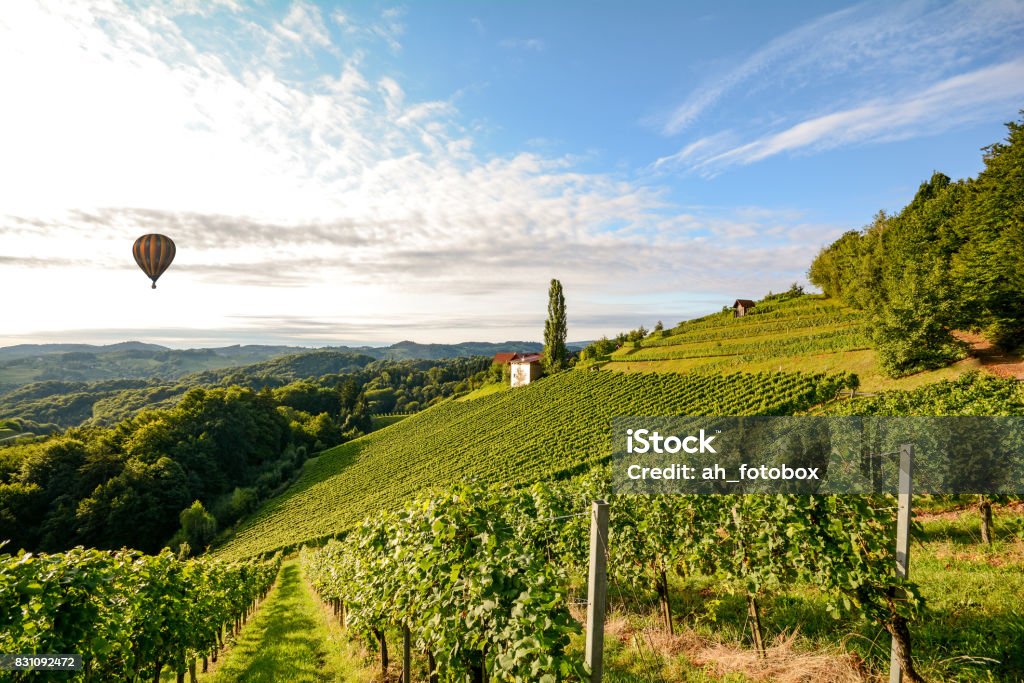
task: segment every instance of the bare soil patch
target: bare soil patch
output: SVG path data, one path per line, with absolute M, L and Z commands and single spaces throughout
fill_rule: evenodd
M 999 376 L 1020 379 L 1024 379 L 1024 360 L 1019 355 L 1005 351 L 996 347 L 989 341 L 979 334 L 965 331 L 956 331 L 953 333 L 956 338 L 969 344 L 971 348 L 971 355 L 979 360 L 983 368 Z

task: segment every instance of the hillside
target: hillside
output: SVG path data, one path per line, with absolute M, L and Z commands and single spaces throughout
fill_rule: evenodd
M 14 419 L 0 420 L 0 446 L 11 444 L 23 439 L 31 439 L 38 436 L 45 435 L 57 430 L 57 426 L 52 424 L 39 424 L 34 422 Z
M 349 529 L 370 513 L 399 507 L 424 489 L 474 479 L 486 482 L 517 484 L 570 474 L 608 459 L 611 453 L 609 426 L 612 416 L 662 414 L 784 414 L 802 410 L 835 396 L 847 378 L 833 375 L 794 373 L 732 374 L 722 375 L 640 374 L 579 371 L 561 373 L 516 390 L 492 394 L 467 402 L 449 401 L 379 431 L 327 451 L 308 463 L 298 481 L 247 521 L 218 552 L 226 557 L 244 557 L 332 535 Z
M 893 380 L 880 372 L 866 332 L 863 314 L 822 295 L 783 294 L 765 297 L 748 316 L 735 318 L 730 309 L 689 321 L 620 348 L 596 362 L 585 362 L 575 371 L 563 373 L 512 391 L 479 390 L 459 401 L 446 402 L 385 429 L 327 451 L 309 462 L 297 483 L 246 521 L 218 552 L 231 557 L 242 557 L 337 534 L 346 530 L 374 511 L 394 509 L 425 488 L 444 486 L 472 478 L 491 483 L 519 484 L 570 475 L 607 459 L 610 454 L 609 420 L 614 416 L 637 414 L 785 414 L 803 411 L 832 398 L 856 373 L 860 391 L 909 390 L 960 377 L 980 366 L 973 358 L 939 369 Z
M 697 372 L 701 373 L 787 371 L 855 373 L 860 380 L 860 389 L 869 392 L 892 389 L 906 389 L 958 376 L 980 366 L 975 359 L 967 359 L 937 370 L 922 372 L 894 379 L 881 372 L 868 332 L 865 314 L 824 295 L 781 295 L 763 298 L 747 316 L 735 318 L 731 309 L 681 323 L 660 333 L 653 333 L 635 344 L 627 343 L 597 363 L 605 369 L 623 372 Z
M 295 356 L 295 363 L 276 363 L 270 376 L 265 365 L 227 385 L 179 385 L 120 390 L 95 402 L 89 423 L 46 438 L 57 427 L 21 419 L 0 419 L 0 536 L 16 548 L 58 550 L 81 544 L 102 548 L 133 547 L 154 551 L 167 542 L 176 546 L 187 533 L 174 538 L 183 510 L 199 506 L 192 517 L 203 521 L 204 537 L 193 535 L 188 544 L 197 549 L 213 538 L 213 528 L 227 528 L 294 481 L 308 455 L 345 442 L 396 420 L 395 415 L 374 421 L 371 414 L 396 410 L 413 412 L 482 386 L 490 362 L 484 358 L 465 358 L 440 361 L 377 361 L 365 356 L 329 351 Z M 25 403 L 25 409 L 86 410 L 100 392 L 83 392 L 69 405 L 61 404 L 61 396 L 44 396 Z M 311 373 L 310 378 L 295 378 L 290 373 Z
M 479 357 L 465 357 L 448 360 L 379 360 L 367 355 L 332 348 L 287 355 L 243 366 L 192 373 L 173 380 L 132 378 L 91 382 L 44 381 L 28 384 L 0 394 L 0 416 L 70 427 L 81 425 L 110 425 L 127 418 L 144 409 L 173 407 L 189 389 L 198 386 L 218 386 L 237 385 L 257 389 L 279 387 L 298 380 L 330 378 L 339 375 L 350 375 L 363 382 L 387 370 L 405 375 L 410 372 L 425 372 L 435 367 L 450 380 L 474 374 L 486 367 L 487 361 Z M 392 401 L 381 408 L 371 404 L 373 412 L 388 412 L 392 410 L 414 410 L 420 407 L 394 405 L 395 396 L 391 393 Z M 449 371 L 455 368 L 460 368 L 453 376 Z
M 410 341 L 402 341 L 389 346 L 375 347 L 332 346 L 316 349 L 288 346 L 238 345 L 216 348 L 172 349 L 157 345 L 138 342 L 125 342 L 103 346 L 84 344 L 31 344 L 0 347 L 0 393 L 31 383 L 49 381 L 72 382 L 92 382 L 121 379 L 174 380 L 196 373 L 209 372 L 215 377 L 230 374 L 230 369 L 285 357 L 321 353 L 339 353 L 362 356 L 377 360 L 434 360 L 480 356 L 491 356 L 501 351 L 538 352 L 543 346 L 536 342 L 515 341 L 499 342 L 462 342 L 454 344 L 422 344 Z
M 78 344 L 55 344 L 21 345 L 0 348 L 0 391 L 9 390 L 31 383 L 44 381 L 87 382 L 121 379 L 149 379 L 172 380 L 193 372 L 245 365 L 304 350 L 296 347 L 264 346 L 238 346 L 213 349 L 170 349 L 158 345 L 135 342 L 124 342 L 105 346 Z

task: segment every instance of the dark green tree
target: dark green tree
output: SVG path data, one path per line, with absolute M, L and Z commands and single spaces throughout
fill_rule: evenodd
M 201 501 L 196 500 L 192 505 L 181 512 L 179 516 L 185 540 L 193 550 L 200 551 L 212 541 L 216 532 L 216 520 L 213 515 L 207 512 Z
M 562 286 L 559 280 L 552 278 L 549 289 L 549 297 L 547 318 L 544 331 L 544 365 L 547 373 L 554 373 L 565 369 L 567 365 L 567 350 L 566 343 L 567 329 L 565 303 Z

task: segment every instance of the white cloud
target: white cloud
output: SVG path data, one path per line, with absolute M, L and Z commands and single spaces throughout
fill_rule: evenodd
M 735 144 L 736 135 L 730 132 L 699 139 L 675 154 L 655 161 L 655 168 L 675 165 L 712 175 L 729 166 L 750 164 L 778 154 L 803 150 L 823 150 L 851 144 L 891 141 L 939 133 L 960 125 L 989 120 L 1000 113 L 1011 114 L 1024 98 L 1024 59 L 1018 59 L 949 78 L 923 89 L 897 98 L 880 99 L 852 108 L 813 117 L 784 129 L 741 144 Z
M 547 280 L 559 276 L 572 294 L 575 319 L 597 321 L 601 315 L 633 315 L 608 304 L 607 295 L 776 289 L 797 277 L 819 244 L 779 230 L 776 219 L 695 215 L 685 222 L 674 219 L 661 191 L 612 174 L 582 173 L 574 157 L 525 152 L 504 156 L 481 152 L 451 100 L 413 101 L 393 75 L 369 75 L 358 54 L 332 56 L 330 34 L 316 8 L 300 2 L 264 23 L 231 7 L 207 11 L 223 32 L 277 41 L 247 52 L 239 42 L 200 44 L 175 21 L 177 8 L 131 12 L 119 3 L 95 1 L 47 6 L 26 2 L 0 2 L 0 63 L 20 66 L 0 71 L 0 188 L 0 291 L 32 291 L 34 305 L 0 322 L 3 338 L 45 337 L 63 330 L 194 329 L 258 338 L 258 330 L 237 330 L 234 319 L 284 321 L 294 315 L 331 324 L 350 319 L 392 330 L 414 323 L 425 329 L 423 341 L 464 338 L 473 334 L 463 325 L 440 330 L 438 320 L 477 318 L 490 338 L 537 337 Z M 154 294 L 127 254 L 131 242 L 139 233 L 163 231 L 178 241 L 178 257 Z M 749 250 L 730 221 L 768 235 L 764 250 Z M 296 76 L 316 58 L 337 62 L 337 69 L 311 78 Z M 402 35 L 400 11 L 386 11 L 379 20 L 386 36 Z M 589 337 L 616 329 L 574 327 L 572 337 Z M 377 31 L 334 16 L 341 31 Z M 830 226 L 811 226 L 825 240 L 836 230 Z
M 322 47 L 331 46 L 331 39 L 319 9 L 315 6 L 307 2 L 295 1 L 278 27 L 279 32 L 287 39 L 301 44 L 307 42 Z
M 997 0 L 990 2 L 960 0 L 949 3 L 914 0 L 894 3 L 872 0 L 816 18 L 770 41 L 731 69 L 713 75 L 697 87 L 683 102 L 655 120 L 664 134 L 673 135 L 691 127 L 726 98 L 742 100 L 756 95 L 763 102 L 767 93 L 776 92 L 785 100 L 800 92 L 801 99 L 836 98 L 836 92 L 843 92 L 849 103 L 874 99 L 880 91 L 892 92 L 944 80 L 962 72 L 979 68 L 986 61 L 1005 61 L 1020 55 L 1024 25 L 1024 3 L 1020 0 Z
M 402 49 L 399 39 L 405 32 L 405 28 L 402 18 L 405 12 L 403 8 L 396 7 L 386 9 L 381 13 L 379 21 L 375 22 L 369 26 L 369 31 L 386 42 L 393 52 L 398 52 Z

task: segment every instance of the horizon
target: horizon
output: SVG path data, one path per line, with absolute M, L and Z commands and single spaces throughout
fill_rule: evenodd
M 1024 104 L 1024 2 L 841 2 L 824 8 L 813 2 L 725 8 L 714 2 L 668 5 L 546 3 L 401 5 L 385 2 L 213 2 L 135 3 L 83 0 L 47 6 L 28 2 L 0 3 L 0 60 L 20 67 L 0 74 L 0 90 L 11 105 L 0 112 L 0 290 L 25 294 L 0 325 L 0 344 L 109 343 L 131 338 L 179 349 L 252 344 L 386 346 L 388 338 L 430 343 L 529 339 L 543 330 L 547 284 L 557 277 L 565 287 L 571 338 L 594 339 L 663 320 L 666 326 L 800 283 L 815 253 L 847 230 L 862 228 L 880 210 L 897 211 L 936 170 L 956 179 L 976 175 L 983 165 L 980 148 L 1002 140 Z M 164 233 L 177 243 L 177 258 L 153 290 L 130 256 L 136 236 Z
M 341 348 L 356 350 L 363 348 L 377 349 L 394 347 L 403 344 L 414 344 L 422 346 L 430 346 L 437 345 L 452 346 L 476 344 L 543 344 L 542 340 L 511 339 L 496 342 L 473 340 L 465 340 L 457 342 L 423 342 L 407 339 L 391 342 L 347 342 L 330 343 L 318 346 L 307 346 L 295 344 L 272 344 L 240 343 L 217 346 L 173 346 L 134 339 L 127 339 L 106 343 L 80 342 L 43 342 L 19 343 L 0 346 L 0 351 L 23 346 L 62 346 L 69 345 L 88 346 L 100 348 L 133 344 L 160 346 L 172 350 L 216 350 L 225 348 L 244 347 L 276 346 L 306 350 L 319 350 Z M 571 347 L 581 347 L 595 340 L 569 340 L 565 343 Z

